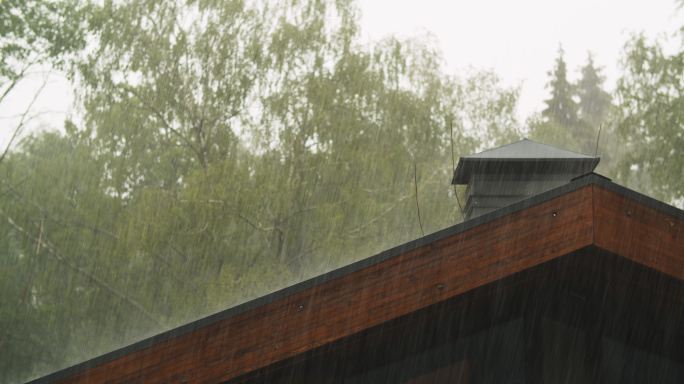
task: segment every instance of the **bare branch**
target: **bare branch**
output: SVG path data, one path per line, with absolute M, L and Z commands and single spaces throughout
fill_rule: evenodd
M 65 114 L 65 112 L 64 111 L 54 110 L 45 110 L 38 112 L 28 117 L 27 118 L 26 122 L 27 122 L 33 119 L 46 114 Z M 21 118 L 24 114 L 22 113 L 20 114 L 12 115 L 0 116 L 0 120 L 3 120 Z
M 420 211 L 418 195 L 418 191 L 417 172 L 417 166 L 415 162 L 414 163 L 414 179 L 415 195 L 415 199 L 417 212 L 417 216 L 420 228 L 423 237 L 425 234 L 423 228 Z
M 369 221 L 362 225 L 349 231 L 347 231 L 347 235 L 350 236 L 363 230 L 373 224 L 379 220 L 384 216 L 396 208 L 400 203 L 409 198 L 412 197 L 412 194 L 409 194 L 402 196 L 398 199 L 391 205 L 387 208 L 381 212 Z
M 172 126 L 165 118 L 162 113 L 158 109 L 146 102 L 146 100 L 134 89 L 124 84 L 117 84 L 118 88 L 132 95 L 148 110 L 153 113 L 155 117 L 157 117 L 165 128 L 183 141 L 197 156 L 199 161 L 202 162 L 202 156 L 201 150 L 197 149 L 190 140 L 177 129 Z
M 63 226 L 71 226 L 91 230 L 93 233 L 107 236 L 115 240 L 119 240 L 118 236 L 110 231 L 101 227 L 87 223 L 81 220 L 77 221 L 73 219 L 68 221 L 63 220 L 52 215 L 49 210 L 34 201 L 29 199 L 23 194 L 11 185 L 7 184 L 5 193 L 10 193 L 17 199 L 34 206 L 40 211 L 43 216 L 57 224 Z
M 27 74 L 29 69 L 38 63 L 45 59 L 45 56 L 39 55 L 33 60 L 32 60 L 25 65 L 16 76 L 13 77 L 9 84 L 5 89 L 0 96 L 0 102 L 1 104 L 9 94 L 16 86 L 20 82 L 24 79 Z
M 34 95 L 31 101 L 25 111 L 22 115 L 20 120 L 17 126 L 14 130 L 6 147 L 3 152 L 0 156 L 0 164 L 4 160 L 12 145 L 23 129 L 27 121 L 26 119 L 33 106 L 47 84 L 47 76 L 44 76 L 43 82 L 38 90 Z
M 37 238 L 13 220 L 4 210 L 0 209 L 0 214 L 6 217 L 8 223 L 19 232 L 31 240 L 35 241 L 45 249 L 49 255 L 70 269 L 86 278 L 122 301 L 127 303 L 153 322 L 160 327 L 164 327 L 163 323 L 156 318 L 153 314 L 148 311 L 139 303 L 100 278 L 88 271 L 68 260 L 47 240 L 47 236 L 42 236 L 42 238 Z

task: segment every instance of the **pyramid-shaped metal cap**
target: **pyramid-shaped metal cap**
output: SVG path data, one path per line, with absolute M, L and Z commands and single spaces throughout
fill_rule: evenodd
M 468 156 L 461 157 L 454 172 L 453 184 L 468 184 L 473 173 L 499 173 L 522 174 L 532 172 L 545 172 L 564 171 L 579 174 L 592 172 L 599 162 L 601 158 L 589 156 L 540 143 L 527 139 L 516 142 Z

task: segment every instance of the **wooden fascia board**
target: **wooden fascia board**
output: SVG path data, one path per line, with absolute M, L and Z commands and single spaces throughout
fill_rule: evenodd
M 624 193 L 613 184 L 593 185 L 594 213 L 594 244 L 598 247 L 660 272 L 684 281 L 684 212 L 634 192 Z
M 101 383 L 219 382 L 230 379 L 350 335 L 529 268 L 593 244 L 593 202 L 591 185 L 584 185 L 498 217 L 493 216 L 466 230 L 412 247 L 405 252 L 355 271 L 334 278 L 175 337 L 167 339 L 71 373 L 55 381 L 69 383 Z

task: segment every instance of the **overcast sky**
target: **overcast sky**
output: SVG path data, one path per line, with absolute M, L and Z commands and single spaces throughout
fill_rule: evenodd
M 565 51 L 571 78 L 577 78 L 579 66 L 585 63 L 588 51 L 593 53 L 596 63 L 603 66 L 609 88 L 612 88 L 619 73 L 619 61 L 621 50 L 631 34 L 638 32 L 654 37 L 675 32 L 684 22 L 684 11 L 678 12 L 674 0 L 480 0 L 461 1 L 452 0 L 360 0 L 364 41 L 379 39 L 387 35 L 410 36 L 430 33 L 436 38 L 444 56 L 447 72 L 459 74 L 469 67 L 494 70 L 507 85 L 522 86 L 518 114 L 522 118 L 541 110 L 546 94 L 547 72 L 552 68 L 560 43 Z
M 623 45 L 633 33 L 642 32 L 651 37 L 671 35 L 684 23 L 683 12 L 677 12 L 674 0 L 571 0 L 565 1 L 543 0 L 472 0 L 468 1 L 448 0 L 360 0 L 363 41 L 368 42 L 393 34 L 402 37 L 430 34 L 437 40 L 445 59 L 445 70 L 453 74 L 462 74 L 469 68 L 494 70 L 502 79 L 504 84 L 522 87 L 518 113 L 522 120 L 531 114 L 541 110 L 546 94 L 547 72 L 551 69 L 560 43 L 564 48 L 572 79 L 576 77 L 578 67 L 584 63 L 588 52 L 593 52 L 596 63 L 603 67 L 608 80 L 607 84 L 610 90 L 619 74 L 619 59 Z M 45 112 L 32 121 L 31 126 L 60 127 L 73 102 L 67 81 L 59 76 L 52 76 L 48 85 L 35 105 L 35 110 Z M 0 143 L 6 143 L 9 133 L 18 120 L 5 118 L 22 112 L 31 100 L 33 92 L 40 86 L 40 75 L 36 75 L 17 89 L 13 98 L 0 105 Z

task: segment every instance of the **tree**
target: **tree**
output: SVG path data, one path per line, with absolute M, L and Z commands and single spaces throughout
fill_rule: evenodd
M 359 45 L 358 15 L 353 1 L 323 0 L 264 2 L 196 0 L 128 0 L 94 5 L 88 9 L 89 45 L 73 67 L 83 108 L 83 125 L 66 124 L 64 133 L 39 133 L 8 154 L 0 191 L 0 226 L 16 240 L 6 241 L 13 270 L 28 277 L 24 286 L 40 305 L 32 309 L 33 300 L 12 300 L 34 319 L 45 319 L 31 331 L 36 341 L 30 350 L 45 349 L 44 363 L 32 361 L 28 352 L 13 360 L 0 355 L 0 368 L 16 363 L 20 370 L 41 372 L 82 359 L 276 289 L 457 222 L 460 217 L 451 186 L 452 157 L 518 134 L 514 111 L 518 91 L 503 87 L 493 73 L 475 73 L 461 79 L 443 74 L 440 55 L 430 40 L 389 38 L 370 47 Z M 3 326 L 29 332 L 8 315 Z M 65 340 L 43 337 L 49 334 L 64 335 Z
M 15 161 L 20 155 L 10 154 L 27 123 L 34 117 L 32 107 L 43 88 L 39 86 L 27 108 L 12 119 L 6 120 L 3 129 L 9 135 L 6 143 L 0 150 L 0 171 L 3 175 L 0 184 L 0 229 L 2 233 L 0 261 L 0 342 L 3 352 L 0 362 L 0 382 L 20 381 L 38 367 L 50 367 L 64 359 L 64 350 L 58 347 L 69 341 L 70 331 L 55 333 L 54 329 L 68 323 L 54 321 L 56 313 L 66 314 L 63 301 L 50 301 L 47 296 L 60 290 L 51 291 L 45 284 L 51 274 L 50 262 L 43 259 L 47 254 L 44 239 L 31 241 L 29 237 L 36 233 L 42 233 L 52 224 L 45 221 L 42 213 L 36 210 L 35 201 L 27 202 L 34 190 L 23 188 L 49 188 L 53 186 L 38 185 L 45 174 L 31 178 L 37 171 L 31 167 L 15 169 Z M 79 50 L 84 44 L 82 15 L 86 8 L 78 1 L 58 1 L 7 0 L 0 3 L 0 104 L 11 98 L 20 83 L 36 72 L 45 72 L 64 67 L 69 56 Z M 43 87 L 48 79 L 44 76 Z
M 596 127 L 605 122 L 609 115 L 612 104 L 612 99 L 609 93 L 603 89 L 603 84 L 605 79 L 600 72 L 600 68 L 595 67 L 593 56 L 589 53 L 585 66 L 581 68 L 581 77 L 576 86 L 579 101 L 578 106 L 578 116 L 581 121 L 590 126 Z
M 649 43 L 644 36 L 636 36 L 626 46 L 623 59 L 623 76 L 618 80 L 617 93 L 619 114 L 617 123 L 624 150 L 617 177 L 631 187 L 668 202 L 681 201 L 684 196 L 684 100 L 682 96 L 684 89 L 684 50 L 667 55 L 659 43 Z
M 554 69 L 547 74 L 551 77 L 547 86 L 550 91 L 551 95 L 550 99 L 545 100 L 546 107 L 541 113 L 546 122 L 559 125 L 567 130 L 571 130 L 576 125 L 578 120 L 577 111 L 577 104 L 573 97 L 575 93 L 574 88 L 567 78 L 567 68 L 562 47 L 559 47 L 558 56 L 556 59 Z
M 616 150 L 613 138 L 614 127 L 610 120 L 612 109 L 612 99 L 609 93 L 603 89 L 604 77 L 600 74 L 600 69 L 595 66 L 592 55 L 588 54 L 587 63 L 580 69 L 581 77 L 575 86 L 578 99 L 578 121 L 574 135 L 581 152 L 588 154 L 593 154 L 599 150 L 599 145 L 606 150 L 600 153 L 602 160 L 601 165 L 604 170 L 612 169 Z M 603 143 L 599 142 L 599 130 L 603 131 Z
M 575 90 L 567 77 L 567 68 L 562 47 L 559 47 L 558 55 L 552 70 L 548 72 L 549 80 L 547 87 L 551 97 L 545 101 L 546 106 L 539 115 L 531 116 L 527 122 L 531 138 L 546 143 L 577 151 L 582 151 L 581 144 L 576 141 L 576 131 L 579 124 L 577 113 L 577 104 L 574 99 Z
M 42 67 L 59 68 L 64 64 L 67 56 L 81 48 L 84 44 L 82 16 L 86 8 L 77 0 L 54 1 L 20 0 L 6 0 L 0 2 L 0 73 L 0 105 L 8 98 L 19 83 L 34 71 Z M 16 126 L 10 127 L 8 143 L 0 152 L 0 164 L 31 118 L 30 114 L 33 104 L 47 82 L 45 78 L 27 109 L 18 115 Z
M 611 109 L 611 97 L 603 88 L 603 78 L 600 73 L 600 69 L 596 68 L 592 56 L 588 55 L 588 62 L 580 69 L 581 77 L 576 84 L 572 84 L 567 78 L 567 67 L 563 57 L 563 52 L 561 48 L 554 69 L 549 74 L 551 78 L 548 85 L 552 97 L 545 101 L 546 107 L 539 116 L 534 116 L 529 119 L 530 132 L 532 137 L 540 141 L 556 145 L 586 154 L 593 154 L 596 150 L 596 141 L 599 128 L 602 124 L 607 123 Z M 607 131 L 611 127 L 605 127 Z
M 124 195 L 139 186 L 173 187 L 180 185 L 182 179 L 195 169 L 205 169 L 213 162 L 236 156 L 239 145 L 236 134 L 248 114 L 244 113 L 258 77 L 263 59 L 264 27 L 256 9 L 239 0 L 221 2 L 207 1 L 167 1 L 136 0 L 123 2 L 107 2 L 101 7 L 96 7 L 91 15 L 91 27 L 97 42 L 92 54 L 77 67 L 84 86 L 83 93 L 88 128 L 92 131 L 102 147 L 119 152 L 111 161 L 110 185 L 117 194 Z
M 84 41 L 79 17 L 84 8 L 76 1 L 3 0 L 0 4 L 0 53 L 2 59 L 0 63 L 0 88 L 2 92 L 0 99 L 0 103 L 31 68 L 35 65 L 51 61 L 57 63 L 63 63 L 64 55 L 81 47 Z
M 0 316 L 4 332 L 0 337 L 5 353 L 0 360 L 0 377 L 5 381 L 24 378 L 35 369 L 47 369 L 69 362 L 74 355 L 80 355 L 78 344 L 97 350 L 92 344 L 101 338 L 88 339 L 94 328 L 85 324 L 83 313 L 89 307 L 86 303 L 97 297 L 91 294 L 99 291 L 109 305 L 121 305 L 122 292 L 111 284 L 115 279 L 93 271 L 91 262 L 103 262 L 107 258 L 94 258 L 98 248 L 109 244 L 104 240 L 112 238 L 105 223 L 112 217 L 97 214 L 99 209 L 107 209 L 116 214 L 112 201 L 100 192 L 98 175 L 102 168 L 93 158 L 88 148 L 74 140 L 52 133 L 46 133 L 37 138 L 24 141 L 21 152 L 10 153 L 0 168 L 2 174 L 0 208 L 0 227 L 6 241 L 0 260 L 7 268 L 8 280 L 3 280 L 4 289 L 0 293 L 3 308 L 11 313 Z M 100 331 L 107 334 L 105 322 L 100 322 Z M 95 319 L 99 316 L 91 312 L 89 316 Z M 91 246 L 95 240 L 98 244 L 97 249 Z

